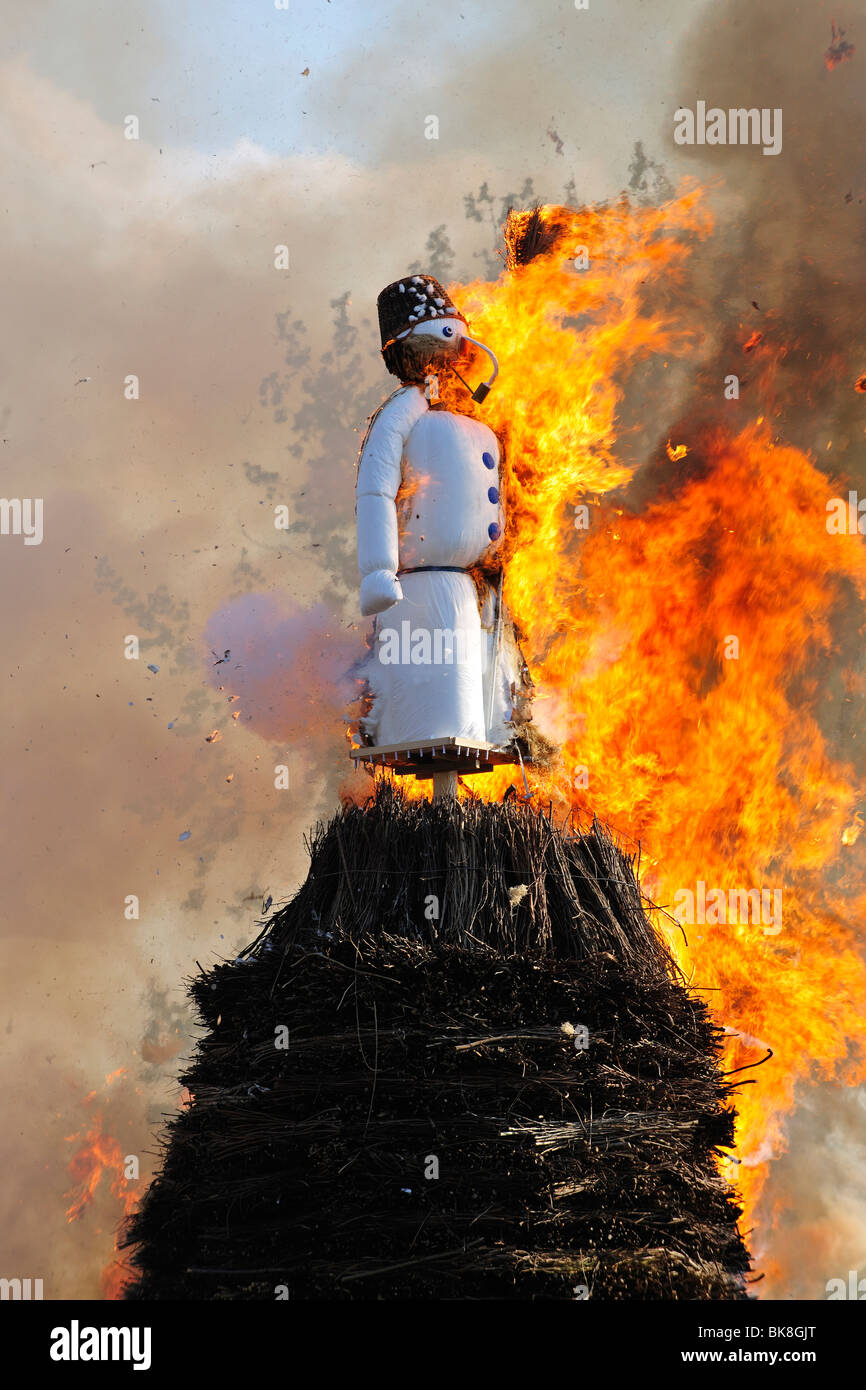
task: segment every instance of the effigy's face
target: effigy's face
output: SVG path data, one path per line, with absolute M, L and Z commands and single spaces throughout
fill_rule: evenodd
M 412 345 L 408 350 L 415 355 L 416 365 L 421 361 L 427 371 L 448 367 L 458 360 L 474 368 L 477 358 L 487 358 L 492 366 L 492 374 L 472 391 L 472 400 L 479 403 L 485 400 L 499 372 L 498 362 L 492 349 L 484 343 L 470 335 L 462 319 L 456 317 L 422 322 L 414 326 L 405 341 Z M 429 348 L 425 350 L 423 344 L 429 344 Z
M 410 340 L 414 351 L 429 357 L 431 365 L 443 366 L 455 361 L 465 359 L 469 354 L 470 348 L 466 335 L 466 326 L 460 318 L 452 318 L 429 321 L 416 325 L 407 336 Z
M 427 320 L 415 325 L 411 331 L 411 337 L 416 338 L 428 337 L 436 341 L 457 346 L 465 340 L 467 332 L 466 325 L 462 319 L 456 317 Z

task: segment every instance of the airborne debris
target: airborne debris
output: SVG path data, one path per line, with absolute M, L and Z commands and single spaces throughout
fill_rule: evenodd
M 556 131 L 552 129 L 548 129 L 547 132 L 548 138 L 554 143 L 556 152 L 559 156 L 563 154 L 564 144 Z
M 851 57 L 855 51 L 855 46 L 844 38 L 845 32 L 841 27 L 837 30 L 835 23 L 831 21 L 831 29 L 832 41 L 824 56 L 827 69 L 831 71 L 845 60 Z

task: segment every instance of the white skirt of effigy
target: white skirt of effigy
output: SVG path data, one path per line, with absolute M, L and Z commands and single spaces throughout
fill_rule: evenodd
M 468 573 L 432 570 L 401 575 L 403 600 L 378 617 L 374 643 L 364 668 L 373 702 L 366 724 L 378 746 L 419 742 L 449 736 L 476 743 L 487 740 L 485 717 L 485 671 L 489 647 L 488 635 L 482 628 L 476 585 Z

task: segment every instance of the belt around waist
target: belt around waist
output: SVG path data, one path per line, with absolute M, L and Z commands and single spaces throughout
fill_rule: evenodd
M 410 564 L 409 569 L 405 570 L 398 570 L 398 578 L 403 574 L 468 574 L 468 570 L 464 570 L 462 564 Z
M 398 577 L 407 574 L 422 572 L 441 572 L 470 573 L 466 568 L 457 566 L 423 566 L 402 568 L 397 571 Z

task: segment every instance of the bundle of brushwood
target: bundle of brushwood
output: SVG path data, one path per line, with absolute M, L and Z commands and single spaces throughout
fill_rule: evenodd
M 310 837 L 310 874 L 292 901 L 273 914 L 243 955 L 199 975 L 190 988 L 207 1032 L 183 1078 L 193 1102 L 169 1123 L 161 1168 L 125 1236 L 137 1276 L 126 1297 L 142 1299 L 735 1299 L 745 1297 L 748 1257 L 737 1226 L 739 1211 L 718 1169 L 718 1149 L 733 1142 L 732 1090 L 719 1067 L 721 1036 L 702 1001 L 688 992 L 646 913 L 634 862 L 599 824 L 565 833 L 541 813 L 515 802 L 409 801 L 386 782 L 365 807 L 346 807 Z

